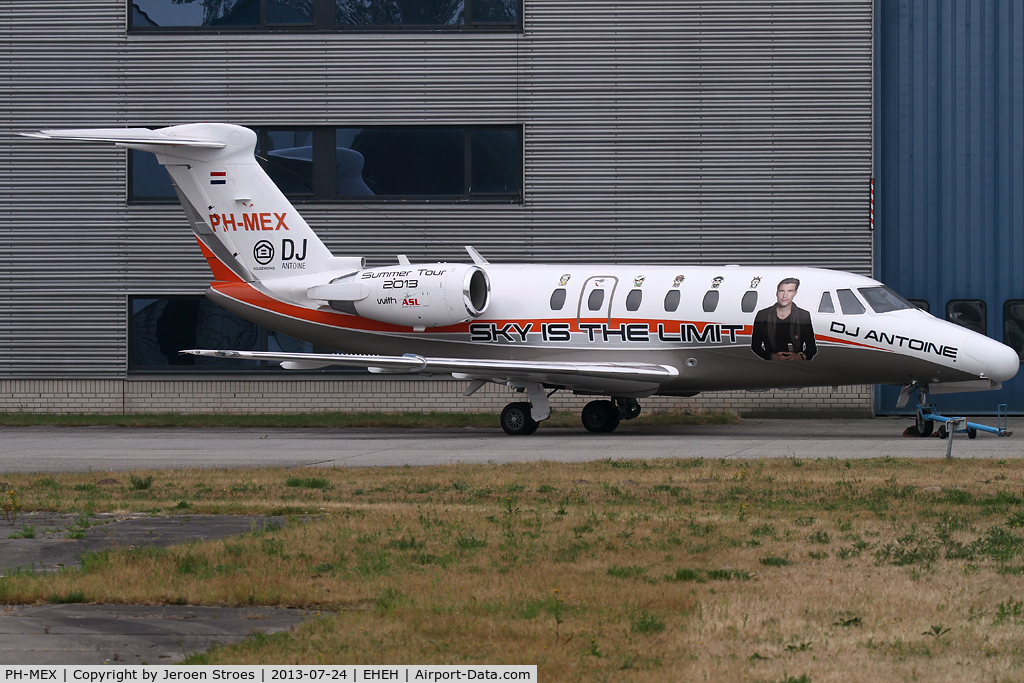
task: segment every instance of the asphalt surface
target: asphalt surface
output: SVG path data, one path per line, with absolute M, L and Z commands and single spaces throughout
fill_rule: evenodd
M 82 471 L 101 473 L 162 469 L 331 466 L 354 467 L 533 461 L 583 462 L 611 458 L 799 458 L 946 457 L 947 440 L 901 436 L 911 421 L 905 417 L 852 420 L 746 420 L 740 425 L 642 428 L 625 425 L 612 434 L 589 434 L 582 429 L 542 428 L 530 437 L 507 437 L 500 429 L 386 430 L 352 429 L 270 429 L 0 428 L 0 483 L 4 473 Z M 0 664 L 170 664 L 213 645 L 234 643 L 252 631 L 273 632 L 292 628 L 310 615 L 298 610 L 246 608 L 58 604 L 37 606 L 0 607 Z M 157 518 L 134 515 L 102 515 L 90 518 L 88 528 L 73 515 L 26 514 L 19 521 L 37 529 L 36 539 L 0 538 L 0 573 L 14 569 L 48 572 L 75 566 L 82 551 L 147 544 L 167 545 L 244 533 L 278 519 L 219 516 Z M 1024 418 L 1011 418 L 1008 427 L 1018 435 L 1003 437 L 982 433 L 972 441 L 962 434 L 954 435 L 953 456 L 960 458 L 1024 458 Z
M 903 430 L 913 422 L 908 417 L 847 420 L 746 420 L 740 425 L 635 428 L 626 423 L 612 434 L 591 434 L 580 428 L 542 428 L 532 436 L 509 437 L 497 428 L 436 429 L 341 429 L 117 428 L 95 427 L 69 428 L 38 427 L 0 428 L 0 481 L 4 472 L 125 471 L 156 469 L 333 466 L 419 466 L 458 463 L 541 461 L 582 462 L 610 458 L 751 458 L 796 457 L 802 458 L 945 457 L 947 443 L 937 438 L 902 437 Z M 1024 456 L 1024 418 L 1010 418 L 1008 427 L 1018 435 L 1004 438 L 982 433 L 974 441 L 961 434 L 954 436 L 953 456 L 1007 458 Z M 994 424 L 994 419 L 977 418 L 981 424 Z

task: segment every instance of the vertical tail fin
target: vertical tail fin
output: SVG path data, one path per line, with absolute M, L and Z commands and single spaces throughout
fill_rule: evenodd
M 44 139 L 112 142 L 118 146 L 152 152 L 170 174 L 183 207 L 197 237 L 210 252 L 244 281 L 264 280 L 317 272 L 337 265 L 329 251 L 254 158 L 257 135 L 247 128 L 227 124 L 205 123 L 174 126 L 165 128 L 50 130 L 22 135 Z

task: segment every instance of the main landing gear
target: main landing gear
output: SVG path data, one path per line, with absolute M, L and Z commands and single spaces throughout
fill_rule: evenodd
M 635 419 L 641 412 L 641 406 L 635 398 L 614 397 L 610 400 L 605 399 L 591 401 L 583 408 L 581 417 L 583 425 L 588 431 L 595 433 L 608 433 L 614 431 L 622 420 Z M 531 402 L 515 402 L 507 405 L 502 411 L 500 420 L 503 430 L 510 435 L 529 435 L 537 431 L 541 420 L 537 418 L 535 407 Z M 547 408 L 547 395 L 544 395 L 545 412 L 549 412 Z M 549 415 L 545 414 L 543 420 Z

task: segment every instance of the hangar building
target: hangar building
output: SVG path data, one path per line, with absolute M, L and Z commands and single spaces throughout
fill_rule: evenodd
M 1006 142 L 1010 157 L 993 167 L 1003 183 L 990 191 L 1017 255 L 1013 283 L 980 294 L 988 263 L 974 259 L 957 286 L 903 280 L 907 241 L 932 224 L 926 215 L 901 208 L 902 187 L 920 172 L 906 158 L 904 139 L 928 146 L 918 129 L 879 127 L 891 118 L 904 124 L 905 88 L 922 76 L 914 61 L 947 41 L 970 40 L 972 12 L 982 12 L 1006 45 L 991 58 L 1004 65 L 990 97 L 1002 108 L 993 120 L 1010 128 L 1021 120 L 1021 12 L 1010 3 L 940 3 L 955 29 L 927 30 L 925 0 L 839 0 L 831 2 L 583 0 L 19 0 L 0 5 L 4 131 L 81 127 L 155 127 L 200 121 L 236 122 L 259 131 L 259 156 L 333 254 L 366 256 L 372 265 L 392 264 L 400 252 L 415 260 L 467 260 L 462 245 L 471 244 L 492 262 L 553 262 L 810 265 L 876 275 L 940 313 L 945 301 L 988 298 L 988 333 L 998 338 L 1024 293 L 1021 277 L 1021 126 Z M 161 168 L 144 154 L 109 148 L 33 141 L 0 137 L 0 228 L 6 237 L 6 284 L 0 309 L 0 411 L 492 410 L 507 402 L 507 390 L 497 387 L 464 400 L 456 380 L 374 377 L 338 370 L 293 374 L 273 366 L 177 356 L 178 347 L 302 350 L 311 346 L 237 319 L 202 298 L 210 276 Z M 645 404 L 767 411 L 792 408 L 868 411 L 888 400 L 865 386 L 761 394 L 737 392 Z M 915 273 L 948 256 L 946 246 L 911 248 Z M 878 58 L 895 52 L 907 78 L 883 76 Z M 934 100 L 955 109 L 971 93 L 955 88 Z M 888 166 L 880 143 L 897 135 L 900 153 Z M 955 137 L 956 119 L 935 133 Z M 936 198 L 958 188 L 929 185 Z M 967 263 L 954 254 L 948 264 L 959 272 Z

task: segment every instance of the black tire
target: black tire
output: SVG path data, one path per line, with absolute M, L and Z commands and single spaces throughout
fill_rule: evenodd
M 916 419 L 916 426 L 920 436 L 925 437 L 931 436 L 934 428 L 934 421 L 924 419 L 919 413 Z
M 614 431 L 620 422 L 618 407 L 612 401 L 604 400 L 595 400 L 587 404 L 584 408 L 581 415 L 582 423 L 587 430 L 593 433 L 606 433 Z
M 532 418 L 531 413 L 531 404 L 527 402 L 518 402 L 508 404 L 502 411 L 500 418 L 501 426 L 506 433 L 513 436 L 520 435 L 530 435 L 537 431 L 539 423 Z
M 940 439 L 945 439 L 949 437 L 949 431 L 945 425 L 941 425 L 938 429 L 938 435 Z
M 977 429 L 975 428 L 968 428 L 967 432 L 969 440 L 970 439 L 976 439 L 977 437 Z

